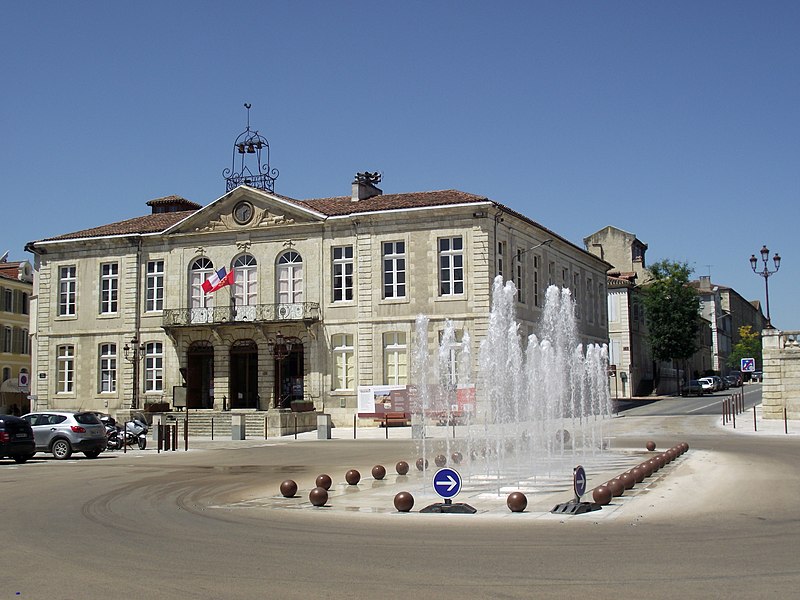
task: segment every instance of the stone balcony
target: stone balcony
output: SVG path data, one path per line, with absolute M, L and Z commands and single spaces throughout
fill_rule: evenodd
M 232 305 L 206 308 L 193 308 L 165 309 L 163 315 L 162 326 L 166 329 L 185 327 L 217 325 L 229 325 L 241 323 L 254 323 L 258 324 L 273 323 L 302 322 L 308 324 L 320 321 L 320 310 L 319 303 L 305 302 L 303 303 L 286 303 L 237 306 Z

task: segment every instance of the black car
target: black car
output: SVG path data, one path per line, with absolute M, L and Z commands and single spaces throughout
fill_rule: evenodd
M 681 395 L 684 396 L 694 395 L 701 396 L 707 391 L 699 380 L 693 379 L 683 386 L 681 390 Z
M 25 419 L 10 415 L 0 415 L 0 459 L 7 457 L 11 458 L 18 463 L 23 463 L 34 456 L 36 450 L 34 437 L 31 425 Z

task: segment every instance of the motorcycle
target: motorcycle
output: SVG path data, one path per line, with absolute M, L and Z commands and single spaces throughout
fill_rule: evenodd
M 115 450 L 122 449 L 124 445 L 129 447 L 135 444 L 142 450 L 146 449 L 148 426 L 146 421 L 143 415 L 137 413 L 131 417 L 132 419 L 124 423 L 124 428 L 117 424 L 113 418 L 109 417 L 104 423 L 106 425 L 107 437 L 107 449 Z

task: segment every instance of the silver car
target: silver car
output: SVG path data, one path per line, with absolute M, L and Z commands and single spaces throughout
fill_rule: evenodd
M 92 412 L 54 411 L 42 411 L 27 414 L 22 417 L 30 423 L 33 431 L 37 451 L 52 453 L 55 458 L 61 460 L 68 459 L 75 452 L 83 452 L 87 458 L 94 459 L 105 449 L 107 441 L 105 428 L 99 419 Z

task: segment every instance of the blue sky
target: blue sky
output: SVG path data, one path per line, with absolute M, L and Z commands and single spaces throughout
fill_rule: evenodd
M 748 258 L 764 244 L 784 257 L 780 272 L 770 279 L 770 309 L 777 328 L 799 330 L 800 260 L 797 241 L 800 187 L 800 2 L 621 2 L 288 2 L 30 2 L 5 2 L 0 27 L 2 91 L 0 98 L 0 196 L 6 223 L 0 243 L 14 261 L 31 257 L 22 250 L 26 242 L 145 214 L 147 200 L 175 193 L 205 205 L 225 192 L 222 170 L 231 164 L 231 144 L 247 123 L 243 102 L 252 103 L 251 125 L 270 141 L 272 165 L 280 170 L 275 191 L 299 199 L 347 194 L 356 171 L 382 171 L 385 193 L 454 188 L 487 196 L 518 210 L 581 246 L 584 237 L 609 224 L 634 233 L 649 246 L 647 260 L 676 259 L 750 299 L 764 300 L 764 280 L 751 271 Z

